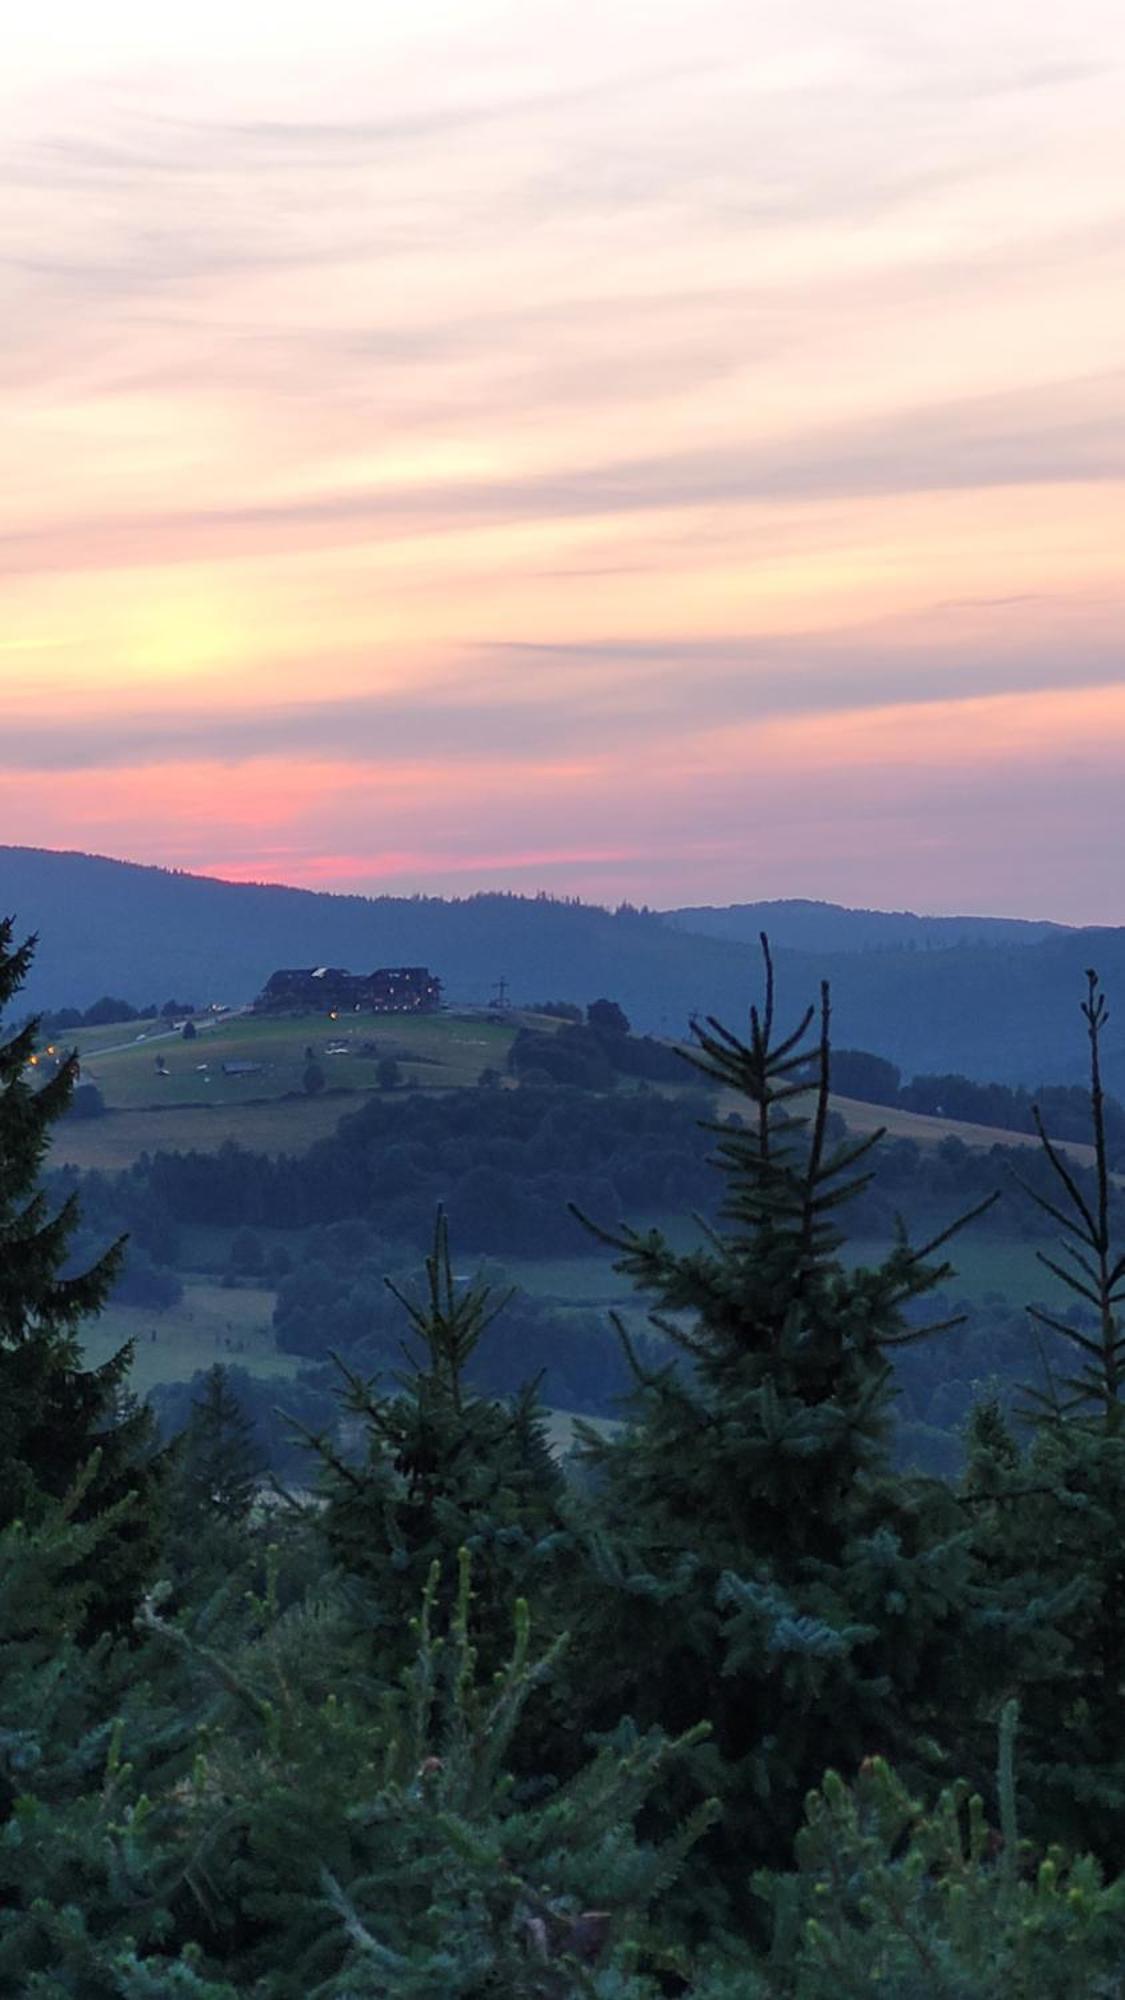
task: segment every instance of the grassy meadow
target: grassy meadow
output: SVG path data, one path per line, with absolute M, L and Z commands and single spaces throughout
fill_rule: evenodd
M 143 1151 L 216 1150 L 230 1138 L 264 1154 L 299 1153 L 329 1132 L 378 1085 L 378 1064 L 388 1056 L 398 1063 L 404 1088 L 445 1090 L 475 1086 L 485 1068 L 505 1074 L 508 1052 L 519 1026 L 553 1030 L 561 1024 L 552 1018 L 513 1012 L 509 1017 L 448 1013 L 426 1016 L 258 1016 L 248 1013 L 198 1017 L 193 1041 L 160 1020 L 74 1030 L 59 1045 L 78 1047 L 83 1081 L 98 1087 L 107 1111 L 97 1119 L 64 1121 L 53 1137 L 51 1164 L 111 1170 L 129 1166 Z M 931 1147 L 954 1135 L 970 1147 L 1037 1146 L 1033 1136 L 834 1097 L 833 1106 L 857 1136 L 884 1126 L 890 1135 Z M 309 1051 L 326 1080 L 324 1090 L 312 1096 L 303 1089 Z M 1090 1147 L 1069 1144 L 1066 1151 L 1087 1165 L 1093 1157 Z M 719 1102 L 723 1112 L 745 1108 L 731 1092 Z M 223 1064 L 251 1064 L 254 1068 L 228 1075 Z
M 341 1118 L 363 1101 L 355 1092 L 331 1092 L 297 1101 L 252 1101 L 244 1104 L 177 1106 L 114 1112 L 98 1119 L 67 1121 L 54 1131 L 49 1164 L 110 1172 L 130 1167 L 144 1152 L 215 1151 L 230 1140 L 268 1156 L 301 1152 L 333 1131 Z
M 167 1309 L 114 1305 L 84 1330 L 84 1348 L 90 1363 L 102 1363 L 126 1341 L 134 1342 L 133 1388 L 142 1395 L 159 1383 L 186 1380 L 220 1360 L 264 1377 L 294 1375 L 299 1359 L 276 1350 L 272 1322 L 275 1294 L 269 1287 L 243 1280 L 231 1288 L 210 1270 L 185 1272 L 183 1300 Z M 600 1254 L 564 1259 L 508 1260 L 504 1267 L 507 1280 L 556 1308 L 563 1319 L 572 1312 L 616 1313 L 634 1330 L 644 1325 L 647 1304 L 606 1256 Z M 1034 1246 L 1015 1239 L 969 1232 L 950 1252 L 957 1272 L 946 1288 L 953 1298 L 973 1302 L 1000 1293 L 1017 1306 L 1032 1301 L 1063 1303 L 1060 1286 L 1037 1260 Z M 872 1262 L 884 1255 L 888 1246 L 884 1241 L 857 1239 L 850 1245 L 849 1262 Z M 553 1412 L 551 1434 L 557 1449 L 567 1449 L 573 1425 L 566 1412 Z
M 954 1267 L 954 1275 L 944 1288 L 952 1297 L 971 1302 L 984 1302 L 991 1295 L 1002 1295 L 1014 1304 L 1041 1303 L 1056 1306 L 1071 1303 L 1065 1288 L 1039 1261 L 1036 1245 L 1021 1238 L 969 1228 L 942 1253 Z M 887 1242 L 858 1238 L 849 1244 L 845 1253 L 850 1264 L 873 1263 L 887 1253 Z
M 956 1298 L 975 1303 L 999 1294 L 1017 1305 L 1033 1302 L 1068 1303 L 1064 1289 L 1039 1260 L 1036 1245 L 1019 1237 L 970 1228 L 944 1252 L 955 1271 L 943 1289 Z M 620 1311 L 624 1306 L 628 1320 L 643 1309 L 644 1301 L 608 1257 L 593 1255 L 569 1259 L 505 1260 L 504 1269 L 509 1282 L 564 1309 Z M 885 1257 L 891 1246 L 887 1239 L 856 1237 L 849 1242 L 843 1254 L 850 1265 L 875 1264 Z M 684 1239 L 691 1231 L 669 1232 Z
M 844 1119 L 850 1131 L 858 1138 L 884 1128 L 889 1137 L 910 1139 L 921 1146 L 935 1145 L 952 1136 L 968 1147 L 988 1149 L 997 1146 L 1037 1149 L 1041 1143 L 1035 1134 L 987 1126 L 834 1096 L 831 1105 Z M 1067 1140 L 1061 1150 L 1085 1166 L 1094 1166 L 1094 1146 Z
M 376 1088 L 378 1063 L 385 1057 L 395 1058 L 411 1086 L 450 1088 L 475 1083 L 483 1067 L 503 1065 L 515 1029 L 506 1023 L 468 1016 L 330 1016 L 269 1017 L 246 1013 L 199 1020 L 194 1040 L 156 1023 L 131 1024 L 127 1029 L 81 1030 L 74 1038 L 82 1061 L 82 1080 L 97 1085 L 111 1109 L 161 1108 L 166 1105 L 241 1105 L 250 1099 L 302 1095 L 309 1049 L 331 1088 L 355 1090 Z M 228 1063 L 251 1063 L 259 1067 L 251 1074 L 227 1076 L 222 1067 Z
M 517 1027 L 530 1018 L 522 1015 L 499 1021 L 483 1016 L 446 1014 L 418 1017 L 310 1016 L 276 1018 L 239 1014 L 199 1019 L 193 1041 L 157 1021 L 74 1031 L 64 1042 L 79 1049 L 82 1082 L 97 1086 L 107 1107 L 104 1117 L 64 1120 L 54 1133 L 50 1164 L 111 1170 L 128 1166 L 144 1151 L 215 1150 L 231 1139 L 262 1153 L 300 1152 L 328 1133 L 369 1093 L 378 1089 L 378 1065 L 387 1056 L 399 1063 L 402 1087 L 446 1089 L 475 1086 L 484 1068 L 502 1071 Z M 311 1095 L 303 1089 L 309 1049 L 326 1082 L 323 1091 Z M 251 1071 L 227 1075 L 223 1065 L 254 1064 Z
M 186 1280 L 183 1297 L 179 1304 L 155 1312 L 151 1307 L 111 1305 L 99 1318 L 83 1327 L 83 1346 L 88 1362 L 98 1366 L 129 1340 L 135 1345 L 131 1379 L 134 1390 L 142 1395 L 161 1382 L 186 1380 L 220 1360 L 261 1375 L 291 1375 L 296 1372 L 297 1358 L 277 1352 L 271 1320 L 274 1303 L 273 1290 L 255 1286 L 226 1287 L 212 1278 L 193 1276 Z

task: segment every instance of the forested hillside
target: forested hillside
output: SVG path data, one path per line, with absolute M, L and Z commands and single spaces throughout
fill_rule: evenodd
M 425 963 L 438 973 L 451 1000 L 486 1002 L 502 975 L 517 1002 L 557 995 L 582 1003 L 610 994 L 639 1029 L 679 1039 L 695 1014 L 742 1022 L 761 985 L 757 942 L 683 932 L 654 912 L 606 910 L 548 899 L 486 894 L 456 901 L 324 895 L 284 888 L 224 883 L 90 857 L 0 848 L 0 904 L 39 924 L 44 940 L 27 990 L 28 1005 L 85 1007 L 109 992 L 140 1006 L 177 995 L 199 1004 L 249 1002 L 277 966 L 328 963 L 364 969 L 378 964 Z M 1125 932 L 1052 930 L 1035 942 L 1036 927 L 966 924 L 964 941 L 927 951 L 912 937 L 880 949 L 855 949 L 854 912 L 825 914 L 836 944 L 806 952 L 778 949 L 777 964 L 791 990 L 811 990 L 822 975 L 832 982 L 838 1043 L 883 1054 L 908 1073 L 956 1072 L 980 1080 L 1023 1085 L 1080 1080 L 1080 1058 L 1054 1030 L 1092 956 L 1111 986 L 1125 986 Z M 1105 1064 L 1110 1083 L 1125 1095 L 1125 1040 L 1115 1020 L 1106 1035 Z M 843 914 L 847 948 L 838 949 Z
M 722 907 L 706 906 L 687 907 L 663 912 L 663 921 L 681 931 L 756 945 L 763 931 L 769 935 L 774 949 L 790 949 L 826 955 L 864 951 L 906 949 L 931 951 L 961 946 L 992 945 L 1016 948 L 1037 943 L 1066 929 L 1050 922 L 971 916 L 921 916 L 911 912 L 855 909 L 806 899 L 777 899 Z

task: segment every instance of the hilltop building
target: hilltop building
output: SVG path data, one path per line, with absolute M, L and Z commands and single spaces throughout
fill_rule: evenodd
M 435 1012 L 441 1003 L 441 982 L 426 966 L 384 967 L 367 974 L 354 974 L 338 966 L 275 970 L 253 1007 L 256 1012 L 414 1014 Z

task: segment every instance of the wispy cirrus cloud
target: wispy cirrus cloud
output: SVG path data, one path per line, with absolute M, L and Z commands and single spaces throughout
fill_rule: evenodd
M 1123 21 L 1110 0 L 1076 0 L 1064 18 L 955 0 L 928 14 L 884 0 L 809 0 L 753 20 L 737 0 L 653 0 L 641 17 L 583 0 L 485 0 L 471 22 L 448 0 L 364 12 L 336 1 L 170 11 L 110 0 L 94 29 L 75 0 L 56 19 L 20 21 L 0 81 L 0 250 L 8 280 L 0 332 L 0 570 L 6 601 L 0 803 L 28 839 L 87 838 L 239 869 L 344 867 L 424 882 L 475 867 L 564 884 L 568 865 L 634 896 L 712 898 L 770 852 L 768 812 L 784 829 L 794 884 L 818 848 L 875 902 L 897 856 L 952 880 L 974 825 L 990 860 L 973 869 L 974 894 L 1009 893 L 1008 848 L 1025 841 L 1029 876 L 1058 848 L 1086 865 L 1079 816 L 1045 775 L 1050 744 L 1113 813 L 1108 772 L 1122 761 L 1119 522 L 1125 459 Z M 981 741 L 1018 836 L 987 802 Z M 963 833 L 932 824 L 968 784 Z M 660 773 L 661 810 L 646 801 L 636 762 Z M 1022 788 L 1035 764 L 1050 824 Z
M 223 504 L 100 521 L 87 519 L 0 533 L 0 570 L 130 567 L 237 554 L 241 542 L 256 547 L 314 533 L 330 539 L 431 536 L 455 529 L 658 511 L 769 505 L 1022 486 L 1052 486 L 1125 481 L 1125 372 L 1041 386 L 1037 389 L 897 411 L 870 422 L 775 440 L 569 467 L 555 473 L 398 483 L 272 502 Z
M 285 759 L 376 760 L 382 769 L 441 761 L 453 775 L 480 761 L 518 773 L 527 762 L 639 754 L 655 746 L 782 722 L 927 708 L 962 708 L 970 730 L 976 708 L 992 699 L 1064 692 L 1079 702 L 1099 690 L 1125 690 L 1125 654 L 1080 623 L 1050 622 L 1050 605 L 1030 595 L 997 602 L 930 607 L 924 620 L 871 626 L 846 634 L 734 635 L 713 642 L 687 637 L 659 642 L 481 643 L 379 694 L 233 704 L 221 686 L 187 706 L 138 707 L 133 699 L 48 719 L 36 714 L 33 682 L 27 679 L 5 732 L 4 765 L 23 772 L 104 771 L 207 762 L 238 766 Z M 1125 593 L 1112 611 L 1125 614 Z

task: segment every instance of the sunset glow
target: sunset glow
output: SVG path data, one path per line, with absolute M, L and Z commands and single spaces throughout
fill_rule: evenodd
M 620 4 L 429 0 L 408 9 L 198 4 L 190 11 L 49 1 L 13 33 L 3 71 L 2 567 L 0 841 L 92 851 L 240 878 L 403 893 L 503 886 L 672 905 L 779 895 L 1125 923 L 1117 850 L 1125 793 L 1125 15 L 1109 0 L 1040 13 L 1006 0 L 934 10 L 898 0 L 691 0 Z

